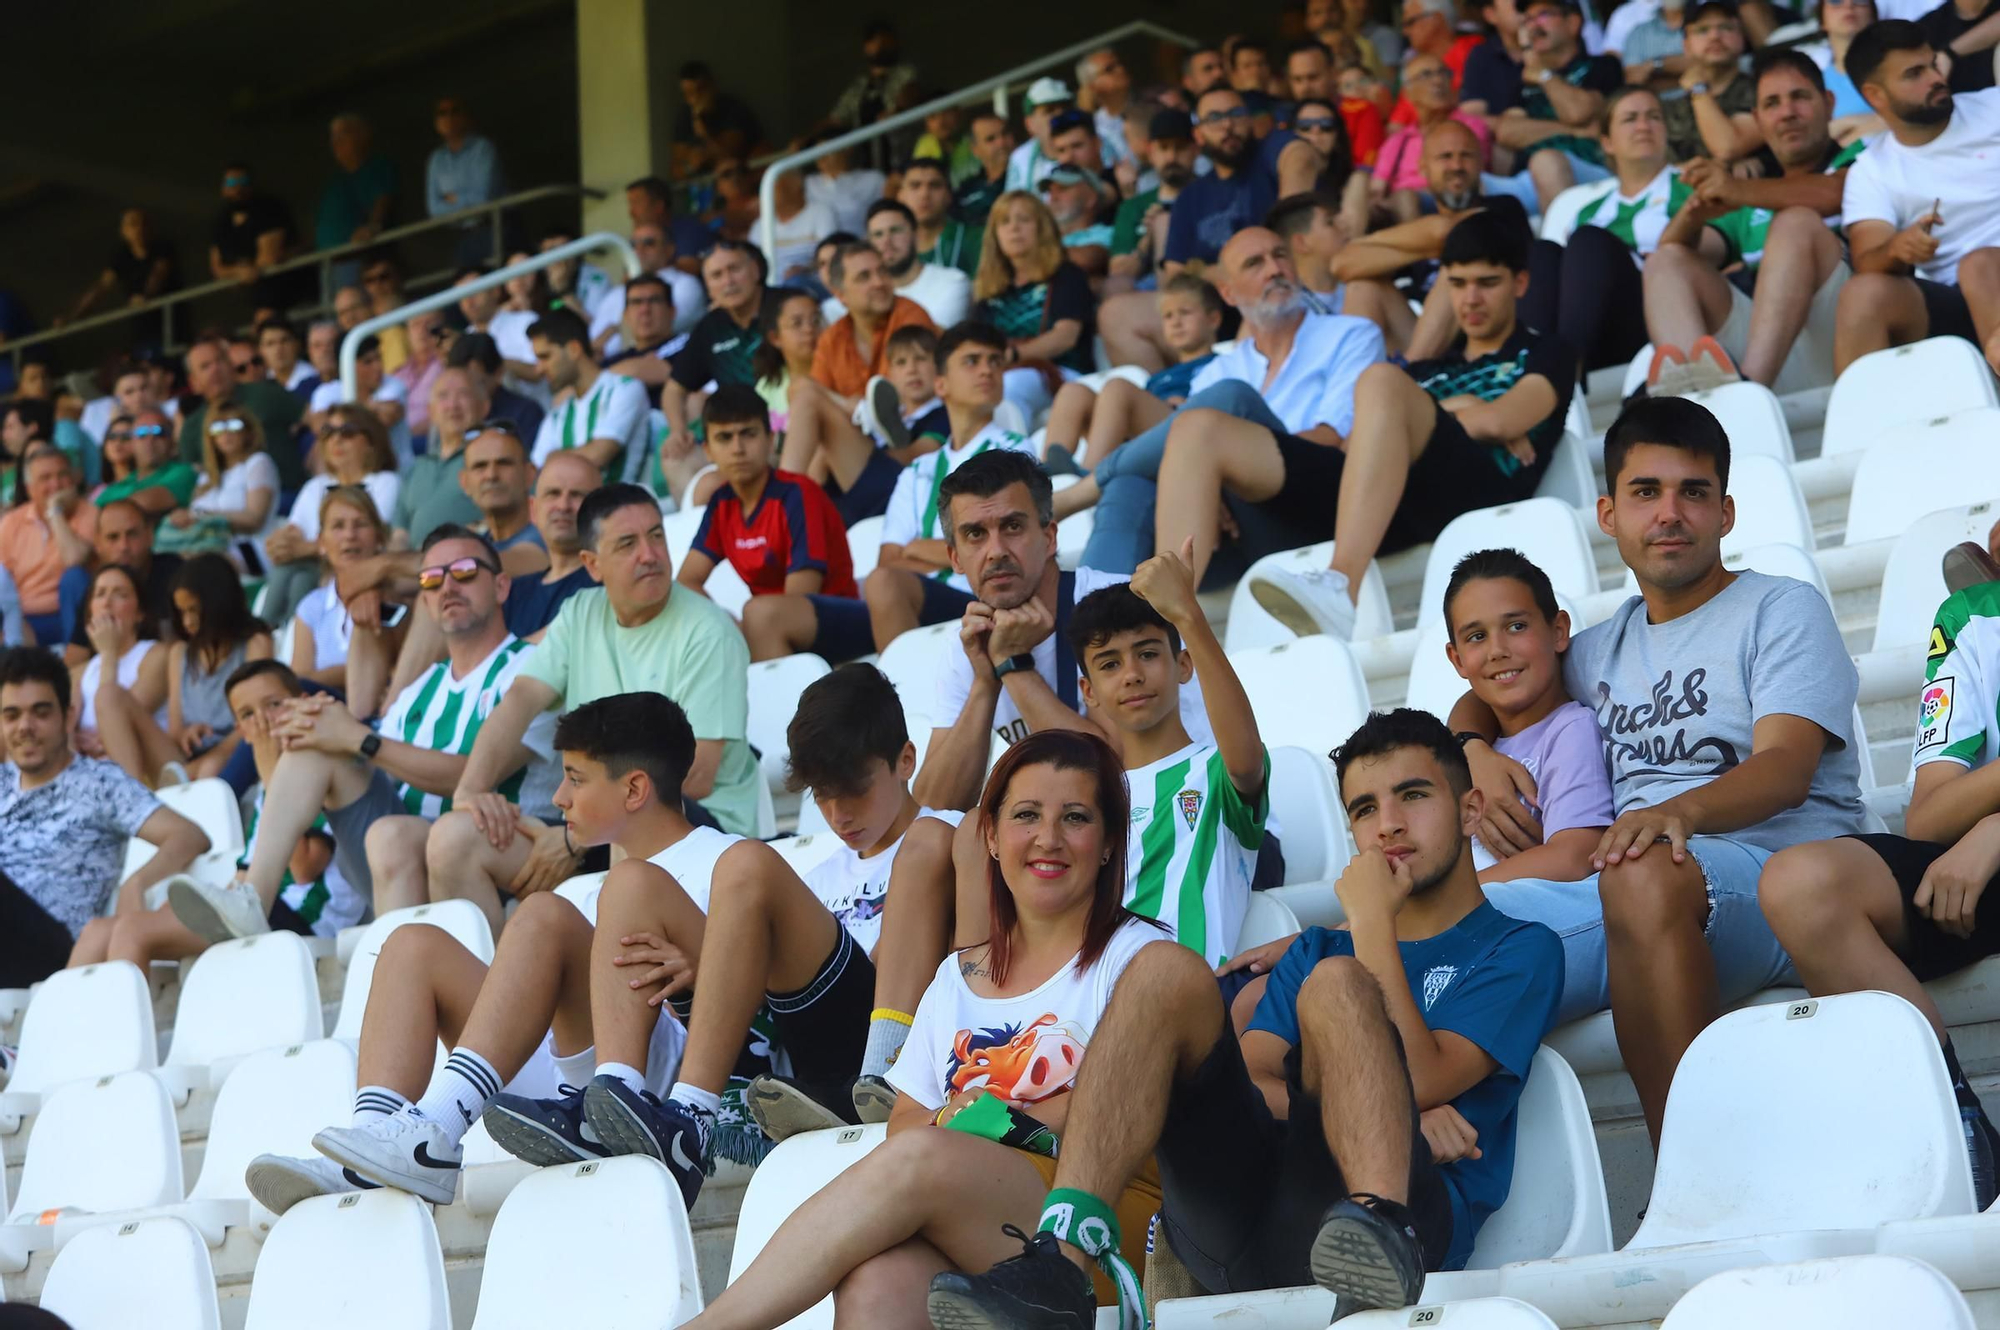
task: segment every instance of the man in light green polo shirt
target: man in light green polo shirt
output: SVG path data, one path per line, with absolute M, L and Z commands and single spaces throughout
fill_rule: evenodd
M 534 717 L 551 708 L 568 709 L 605 696 L 641 691 L 660 691 L 682 706 L 697 739 L 695 759 L 682 793 L 705 808 L 726 832 L 754 835 L 760 770 L 746 740 L 749 651 L 731 616 L 698 592 L 676 586 L 656 498 L 639 486 L 618 484 L 592 492 L 577 515 L 584 567 L 601 586 L 571 596 L 478 735 L 448 814 L 433 827 L 432 838 L 455 835 L 464 844 L 463 827 L 446 829 L 453 818 L 470 818 L 495 852 L 481 867 L 493 883 L 517 894 L 556 885 L 576 869 L 558 835 L 524 846 L 516 809 L 494 792 L 509 754 Z

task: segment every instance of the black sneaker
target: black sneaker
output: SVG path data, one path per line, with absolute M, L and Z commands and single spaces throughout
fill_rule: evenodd
M 495 1142 L 517 1158 L 541 1168 L 604 1157 L 608 1152 L 588 1121 L 584 1106 L 584 1091 L 566 1084 L 560 1086 L 558 1098 L 538 1099 L 506 1094 L 495 1097 L 481 1118 Z
M 1419 1300 L 1425 1277 L 1424 1253 L 1410 1214 L 1403 1205 L 1366 1193 L 1356 1193 L 1333 1204 L 1325 1213 L 1309 1254 L 1309 1267 L 1316 1284 L 1336 1294 L 1344 1306 L 1358 1310 L 1408 1307 Z
M 1974 1094 L 1970 1105 L 1965 1104 L 1961 1095 L 1960 1116 L 1967 1149 L 1975 1195 L 1975 1209 L 1981 1213 L 1992 1206 L 2000 1189 L 2000 1179 L 1996 1179 L 1996 1159 L 2000 1159 L 2000 1137 Z
M 1013 1225 L 1005 1225 L 1002 1232 L 1023 1242 L 1024 1253 L 996 1264 L 981 1275 L 950 1271 L 934 1276 L 926 1305 L 935 1330 L 1094 1330 L 1097 1307 L 1092 1280 L 1064 1254 L 1055 1235 L 1041 1231 L 1030 1238 Z
M 584 1109 L 589 1122 L 609 1155 L 645 1154 L 666 1164 L 679 1186 L 686 1204 L 691 1210 L 705 1180 L 706 1133 L 696 1111 L 674 1099 L 662 1100 L 648 1090 L 633 1091 L 615 1076 L 598 1075 L 584 1091 Z
M 859 1125 L 860 1120 L 853 1108 L 852 1082 L 810 1083 L 797 1078 L 766 1075 L 753 1078 L 744 1096 L 747 1110 L 763 1133 L 775 1143 L 811 1131 Z
M 1061 444 L 1046 444 L 1044 452 L 1044 468 L 1051 476 L 1061 474 L 1082 476 L 1085 472 L 1076 459 L 1073 450 Z

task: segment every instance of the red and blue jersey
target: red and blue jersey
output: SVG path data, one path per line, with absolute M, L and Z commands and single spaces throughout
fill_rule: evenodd
M 735 491 L 726 485 L 712 495 L 692 547 L 718 562 L 729 562 L 755 595 L 783 594 L 788 573 L 811 570 L 823 573 L 822 594 L 858 599 L 846 529 L 831 500 L 815 482 L 797 473 L 773 471 L 753 511 L 746 513 Z

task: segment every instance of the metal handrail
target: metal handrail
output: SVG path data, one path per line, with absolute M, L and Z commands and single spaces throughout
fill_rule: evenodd
M 996 112 L 1006 115 L 1006 91 L 1013 82 L 1054 65 L 1068 63 L 1099 49 L 1134 36 L 1151 36 L 1195 49 L 1201 45 L 1196 39 L 1147 20 L 1136 20 L 1104 32 L 902 112 L 775 160 L 765 169 L 759 187 L 759 216 L 756 230 L 766 255 L 775 251 L 776 228 L 775 191 L 777 178 L 784 172 L 922 121 L 930 114 L 993 94 Z
M 321 305 L 331 300 L 331 269 L 334 263 L 407 237 L 455 226 L 489 214 L 497 245 L 503 211 L 547 198 L 574 196 L 595 199 L 603 197 L 603 191 L 572 184 L 552 184 L 521 191 L 495 200 L 386 230 L 368 242 L 352 242 L 288 259 L 262 270 L 263 274 L 285 273 L 317 265 L 321 270 Z M 102 313 L 17 339 L 9 339 L 1 349 L 9 354 L 18 377 L 22 350 L 158 311 L 162 319 L 162 347 L 172 346 L 173 307 L 206 297 L 243 288 L 243 281 L 221 280 L 173 291 L 143 303 Z
M 451 305 L 469 294 L 505 284 L 516 277 L 535 272 L 569 258 L 578 257 L 604 249 L 613 249 L 622 257 L 628 280 L 644 270 L 629 240 L 612 232 L 596 232 L 479 278 L 456 285 L 418 299 L 389 312 L 366 319 L 344 335 L 339 352 L 339 370 L 346 401 L 356 400 L 355 370 L 360 340 L 384 328 L 399 325 L 414 315 Z

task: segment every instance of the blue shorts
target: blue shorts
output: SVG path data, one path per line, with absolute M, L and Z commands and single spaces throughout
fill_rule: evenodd
M 960 591 L 948 582 L 934 577 L 921 577 L 923 599 L 919 615 L 920 626 L 928 626 L 962 618 L 965 609 L 975 598 L 968 592 Z
M 809 650 L 832 664 L 839 664 L 859 658 L 875 650 L 870 612 L 865 601 L 861 599 L 810 593 L 807 598 L 815 609 L 817 624 L 815 636 Z
M 1703 872 L 1710 907 L 1704 934 L 1713 957 L 1720 1000 L 1726 1005 L 1767 987 L 1798 982 L 1791 961 L 1766 922 L 1756 894 L 1760 873 L 1773 851 L 1723 836 L 1695 836 L 1687 848 Z M 1558 934 L 1564 949 L 1565 985 L 1554 1023 L 1562 1025 L 1610 1006 L 1604 921 L 1596 875 L 1573 883 L 1526 879 L 1488 884 L 1484 889 L 1489 902 L 1502 913 L 1521 920 L 1544 923 Z
M 885 513 L 897 480 L 903 468 L 882 449 L 876 448 L 851 488 L 843 490 L 830 481 L 825 488 L 844 524 L 850 528 L 862 521 Z

